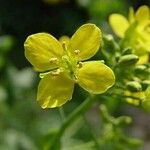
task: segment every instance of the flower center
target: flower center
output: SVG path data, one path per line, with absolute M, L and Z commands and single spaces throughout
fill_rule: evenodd
M 70 78 L 74 80 L 76 80 L 75 73 L 76 68 L 81 68 L 82 66 L 82 62 L 78 62 L 78 59 L 80 51 L 78 50 L 74 50 L 74 54 L 70 54 L 72 53 L 67 49 L 65 41 L 62 45 L 62 46 L 64 50 L 64 54 L 61 59 L 62 60 L 58 60 L 58 58 L 52 58 L 48 61 L 51 63 L 59 65 L 57 66 L 59 67 L 55 69 L 50 71 L 51 75 L 55 76 L 54 77 L 58 76 L 61 72 L 63 72 Z M 41 74 L 41 78 L 44 75 L 46 74 Z
M 77 66 L 77 58 L 72 56 L 72 55 L 68 50 L 66 46 L 66 45 L 65 41 L 62 45 L 62 46 L 64 50 L 64 55 L 62 57 L 62 62 L 60 64 L 60 68 L 63 68 L 60 70 L 62 70 L 67 74 L 69 78 L 74 79 L 75 79 L 74 73 Z M 77 56 L 79 52 L 79 51 L 80 50 L 76 50 L 75 52 Z

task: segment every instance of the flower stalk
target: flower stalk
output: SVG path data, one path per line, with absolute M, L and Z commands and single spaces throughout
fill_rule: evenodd
M 82 114 L 83 115 L 91 106 L 96 100 L 96 96 L 95 95 L 92 95 L 88 96 L 86 100 L 84 100 L 82 104 L 77 107 L 66 119 L 63 123 L 62 125 L 55 136 L 54 137 L 52 141 L 48 147 L 47 146 L 46 150 L 54 150 L 52 149 L 60 150 L 59 146 L 58 145 L 60 144 L 60 140 L 63 134 L 70 125 Z

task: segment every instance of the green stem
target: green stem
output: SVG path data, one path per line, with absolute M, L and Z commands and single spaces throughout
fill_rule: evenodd
M 62 106 L 61 108 L 60 106 L 59 111 L 62 122 L 64 122 L 65 118 L 65 114 Z
M 51 143 L 48 148 L 48 150 L 58 150 L 61 148 L 58 145 L 60 144 L 60 140 L 63 134 L 67 128 L 68 127 L 82 114 L 86 112 L 89 107 L 90 109 L 90 106 L 94 103 L 96 99 L 95 98 L 96 96 L 91 95 L 85 100 L 84 101 L 84 102 L 73 111 L 66 119 L 60 128 L 58 132 L 54 138 L 53 139 Z
M 89 131 L 90 131 L 91 135 L 92 138 L 95 145 L 93 146 L 96 146 L 98 150 L 100 149 L 100 147 L 99 142 L 95 136 L 95 135 L 92 130 L 92 128 L 85 116 L 84 115 L 84 120 L 87 126 Z

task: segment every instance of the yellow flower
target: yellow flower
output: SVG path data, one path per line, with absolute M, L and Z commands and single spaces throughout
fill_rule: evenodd
M 123 46 L 126 47 L 130 47 L 132 48 L 134 53 L 138 55 L 140 59 L 138 63 L 141 64 L 148 62 L 150 49 L 150 11 L 149 7 L 144 5 L 144 6 L 139 7 L 135 14 L 133 8 L 130 8 L 129 11 L 129 16 L 127 20 L 123 15 L 118 14 L 114 14 L 110 15 L 109 20 L 109 22 L 114 32 L 121 38 L 123 38 Z
M 25 55 L 28 60 L 34 67 L 37 71 L 43 72 L 41 75 L 42 78 L 39 84 L 38 89 L 37 96 L 37 100 L 40 104 L 42 108 L 49 108 L 58 107 L 62 105 L 72 98 L 73 88 L 74 90 L 74 84 L 77 83 L 83 88 L 88 91 L 94 94 L 98 94 L 103 93 L 114 84 L 115 79 L 113 71 L 108 67 L 100 61 L 94 61 L 80 62 L 86 60 L 90 58 L 95 55 L 99 48 L 101 43 L 101 32 L 99 28 L 93 24 L 85 24 L 79 28 L 71 38 L 72 39 L 65 38 L 58 40 L 51 35 L 46 33 L 39 33 L 29 36 L 26 40 L 24 45 L 25 49 Z

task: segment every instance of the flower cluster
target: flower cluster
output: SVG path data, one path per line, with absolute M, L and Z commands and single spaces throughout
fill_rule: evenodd
M 109 20 L 109 22 L 114 32 L 121 38 L 123 38 L 123 39 L 122 43 L 123 47 L 130 47 L 133 49 L 133 53 L 134 53 L 140 57 L 138 58 L 140 58 L 138 63 L 141 64 L 147 63 L 149 59 L 150 45 L 150 11 L 149 7 L 144 5 L 144 6 L 139 7 L 135 14 L 133 8 L 130 8 L 129 11 L 129 15 L 127 20 L 123 15 L 118 14 L 114 14 L 110 15 Z
M 25 49 L 25 55 L 29 62 L 34 66 L 35 70 L 39 71 L 42 78 L 38 86 L 37 99 L 42 108 L 49 108 L 58 107 L 62 105 L 72 98 L 73 88 L 74 90 L 74 84 L 77 83 L 83 88 L 89 92 L 93 94 L 99 94 L 103 93 L 114 84 L 115 80 L 114 74 L 112 70 L 107 66 L 99 60 L 95 61 L 84 61 L 95 55 L 99 48 L 101 44 L 101 31 L 96 25 L 88 23 L 81 26 L 74 34 L 70 39 L 66 38 L 67 39 L 63 38 L 63 40 L 59 41 L 51 35 L 46 33 L 39 33 L 31 35 L 27 38 L 24 45 Z

